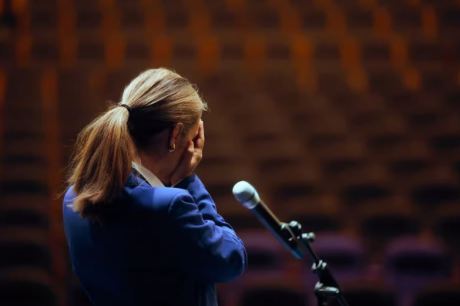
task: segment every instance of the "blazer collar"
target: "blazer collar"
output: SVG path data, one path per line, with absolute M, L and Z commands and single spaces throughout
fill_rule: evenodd
M 132 164 L 132 168 L 134 168 L 144 179 L 146 181 L 152 186 L 155 187 L 164 187 L 164 185 L 161 181 L 155 174 L 145 167 L 139 162 L 134 162 L 133 160 Z
M 126 180 L 125 186 L 130 187 L 134 187 L 145 184 L 147 186 L 149 186 L 149 183 L 147 181 L 136 169 L 132 168 L 131 172 L 128 177 L 127 182 Z

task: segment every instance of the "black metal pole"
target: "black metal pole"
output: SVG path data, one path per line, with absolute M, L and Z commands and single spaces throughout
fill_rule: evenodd
M 300 224 L 296 221 L 292 221 L 288 223 L 281 223 L 281 229 L 286 231 L 287 236 L 291 235 L 287 242 L 298 250 L 297 254 L 301 255 L 295 257 L 304 259 L 308 256 L 313 264 L 312 265 L 312 271 L 317 275 L 318 279 L 314 289 L 315 294 L 319 306 L 327 306 L 330 300 L 333 299 L 337 300 L 340 306 L 348 306 L 348 304 L 344 297 L 342 292 L 337 282 L 330 271 L 326 262 L 320 259 L 313 250 L 310 243 L 314 240 L 315 236 L 314 233 L 304 233 Z

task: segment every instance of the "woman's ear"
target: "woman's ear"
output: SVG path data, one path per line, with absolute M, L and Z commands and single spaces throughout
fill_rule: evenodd
M 179 139 L 181 134 L 182 134 L 184 127 L 183 123 L 179 122 L 180 123 L 175 124 L 170 134 L 169 141 L 168 146 L 169 144 L 169 151 L 171 152 L 175 150 L 177 142 L 178 143 L 179 143 Z

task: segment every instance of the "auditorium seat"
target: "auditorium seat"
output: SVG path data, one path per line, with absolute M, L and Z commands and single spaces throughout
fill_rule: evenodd
M 344 114 L 350 115 L 373 111 L 387 111 L 386 103 L 381 93 L 363 92 L 348 92 L 330 97 L 332 102 L 334 106 L 340 109 Z
M 132 66 L 127 66 L 114 70 L 105 70 L 102 77 L 104 80 L 104 86 L 102 90 L 103 99 L 112 101 L 116 103 L 120 102 L 121 100 L 123 89 L 129 84 L 130 80 L 135 77 L 144 70 L 136 65 Z M 98 104 L 103 104 L 102 102 Z
M 452 131 L 450 132 L 445 132 L 434 134 L 428 141 L 430 147 L 434 149 L 440 156 L 444 156 L 448 157 L 453 156 L 457 156 L 460 151 L 460 131 Z
M 302 150 L 302 146 L 292 138 L 283 136 L 289 132 L 289 127 L 287 122 L 279 116 L 275 117 L 276 111 L 269 103 L 270 101 L 266 99 L 265 111 L 258 114 L 255 110 L 252 113 L 250 109 L 243 110 L 245 113 L 234 114 L 232 123 L 238 127 L 238 137 L 242 146 L 246 151 L 249 156 L 260 159 L 297 157 L 301 156 Z M 262 124 L 269 119 L 270 125 Z
M 265 228 L 250 229 L 238 231 L 239 236 L 245 244 L 248 257 L 248 269 L 244 275 L 238 279 L 229 283 L 221 285 L 225 290 L 221 291 L 224 304 L 229 306 L 234 305 L 243 305 L 241 300 L 245 296 L 247 291 L 255 287 L 267 288 L 267 286 L 272 287 L 276 283 L 276 287 L 283 286 L 298 288 L 300 284 L 297 273 L 299 271 L 297 267 L 297 261 L 289 256 L 292 256 L 269 231 Z
M 282 274 L 286 272 L 284 259 L 286 257 L 286 252 L 279 241 L 277 241 L 274 237 L 266 228 L 258 230 L 248 230 L 239 232 L 239 236 L 244 242 L 248 255 L 248 262 L 252 263 L 248 266 L 248 270 L 244 278 L 245 282 L 249 279 L 256 279 L 261 280 L 267 278 L 273 278 L 282 276 Z
M 151 57 L 151 43 L 143 37 L 137 37 L 131 34 L 130 37 L 126 39 L 125 51 L 124 54 L 125 54 L 124 63 L 128 66 L 132 65 L 140 67 L 145 63 L 150 61 Z
M 384 277 L 386 281 L 392 288 L 398 292 L 398 295 L 404 305 L 410 305 L 413 300 L 415 294 L 423 287 L 437 282 L 451 279 L 453 271 L 453 263 L 451 257 L 439 242 L 427 239 L 407 237 L 395 240 L 389 244 L 385 252 L 384 263 Z
M 14 201 L 6 199 L 4 197 L 0 199 L 0 228 L 4 229 L 7 228 L 18 227 L 34 229 L 47 229 L 49 226 L 49 222 L 47 214 L 48 212 L 46 209 L 45 203 L 41 203 L 44 207 L 40 207 L 39 201 L 35 202 L 39 205 L 34 205 L 34 203 L 24 203 L 18 200 Z
M 348 156 L 346 153 L 341 156 L 339 155 L 334 157 L 324 158 L 320 161 L 322 170 L 323 181 L 328 183 L 331 188 L 336 190 L 361 178 L 365 177 L 369 178 L 378 176 L 381 171 L 378 166 L 366 160 L 362 157 L 356 156 Z
M 264 179 L 264 184 L 273 187 L 273 191 L 276 193 L 278 191 L 284 194 L 284 191 L 276 190 L 276 188 L 282 188 L 282 186 L 294 186 L 297 180 L 299 187 L 311 185 L 318 181 L 319 177 L 319 173 L 315 167 L 306 161 L 303 161 L 301 156 L 281 156 L 281 153 L 278 157 L 274 156 L 263 158 L 259 158 L 258 160 L 254 161 L 255 169 L 260 176 Z M 263 175 L 270 172 L 269 176 Z M 291 199 L 293 196 L 286 195 Z M 282 201 L 287 201 L 285 197 Z M 294 188 L 290 191 L 293 191 L 297 188 Z M 309 193 L 307 189 L 305 192 Z
M 51 34 L 56 32 L 58 19 L 57 5 L 57 1 L 53 0 L 54 1 L 27 1 L 27 5 L 29 10 L 30 18 L 31 31 L 33 36 L 39 36 L 45 34 Z
M 304 103 L 309 102 L 303 108 L 299 107 L 290 117 L 293 125 L 301 136 L 310 136 L 321 139 L 322 138 L 328 138 L 332 135 L 337 135 L 340 137 L 350 130 L 343 115 L 339 112 L 330 110 L 331 106 L 328 105 L 329 98 L 322 95 L 309 97 Z
M 420 34 L 422 27 L 422 21 L 420 9 L 400 6 L 396 6 L 390 9 L 390 14 L 392 18 L 393 23 L 392 23 L 394 31 L 405 35 L 408 37 L 415 37 Z
M 408 125 L 418 134 L 423 134 L 428 135 L 449 125 L 454 125 L 457 118 L 453 114 L 449 114 L 446 110 L 440 108 L 422 107 L 421 108 L 412 110 L 405 115 Z
M 347 119 L 348 124 L 353 131 L 356 131 L 356 133 L 365 136 L 383 132 L 384 133 L 389 133 L 401 131 L 405 131 L 405 124 L 403 119 L 392 111 L 391 110 L 387 110 L 382 107 L 376 106 L 377 107 L 361 110 L 357 110 L 350 114 Z
M 367 70 L 368 77 L 370 90 L 374 92 L 379 94 L 383 92 L 389 93 L 390 92 L 397 92 L 401 90 L 404 86 L 401 79 L 401 74 L 394 70 L 390 68 L 383 69 L 379 68 L 380 69 Z
M 7 269 L 13 267 L 25 267 L 40 268 L 46 271 L 51 271 L 51 255 L 47 243 L 47 237 L 44 231 L 40 231 L 36 229 L 12 228 L 3 228 L 0 234 L 0 243 L 1 269 Z
M 240 26 L 239 21 L 240 17 L 235 11 L 228 8 L 228 7 L 219 6 L 215 8 L 210 7 L 210 14 L 211 26 L 214 31 L 220 34 L 224 35 L 228 32 L 232 32 Z M 218 1 L 214 1 L 213 4 L 214 6 L 217 3 L 223 3 Z
M 313 53 L 313 58 L 315 62 L 317 62 L 320 67 L 325 64 L 338 64 L 340 60 L 341 56 L 340 51 L 340 47 L 339 43 L 333 40 L 328 41 L 320 41 L 315 45 Z
M 104 63 L 106 56 L 106 49 L 105 42 L 99 36 L 95 35 L 84 35 L 86 37 L 80 36 L 77 43 L 76 56 L 77 63 L 80 65 L 92 65 L 100 63 Z
M 98 2 L 92 1 L 74 1 L 75 7 L 75 28 L 76 32 L 79 37 L 84 37 L 90 35 L 94 33 L 99 34 L 99 37 L 102 38 L 102 33 L 97 33 L 98 30 L 101 30 L 103 22 L 103 18 L 102 7 L 99 6 Z
M 377 131 L 367 136 L 367 146 L 374 159 L 384 163 L 386 167 L 395 166 L 391 164 L 394 162 L 412 160 L 428 160 L 432 158 L 431 152 L 424 141 L 417 138 L 405 131 L 405 129 L 383 132 L 385 131 Z
M 438 180 L 434 179 L 432 180 L 427 180 L 423 183 L 414 184 L 410 194 L 413 202 L 418 206 L 423 209 L 433 209 L 438 208 L 442 205 L 446 205 L 460 201 L 460 186 L 454 179 L 450 180 L 446 180 L 440 179 Z
M 408 56 L 413 63 L 418 67 L 422 66 L 433 66 L 433 64 L 442 64 L 443 50 L 443 45 L 439 43 L 435 43 L 432 41 L 423 40 L 419 40 L 413 39 L 415 40 L 411 40 L 408 46 Z
M 445 66 L 445 63 L 433 63 L 434 67 L 420 67 L 419 71 L 420 77 L 421 86 L 425 93 L 431 93 L 435 95 L 441 93 L 445 92 L 452 88 L 456 88 L 458 83 L 458 71 L 449 67 L 439 67 L 440 65 Z
M 2 68 L 0 70 L 2 76 L 6 75 L 6 69 L 11 66 L 13 66 L 15 61 L 16 55 L 14 45 L 15 40 L 12 38 L 6 37 L 4 38 L 0 38 L 0 64 Z
M 173 60 L 187 60 L 192 61 L 196 58 L 197 54 L 197 46 L 195 42 L 190 40 L 180 39 L 175 39 L 171 54 L 173 62 L 175 61 Z
M 455 35 L 460 27 L 460 22 L 457 17 L 460 12 L 460 8 L 456 7 L 457 6 L 452 7 L 452 6 L 447 5 L 444 7 L 437 9 L 439 18 L 439 24 L 440 32 L 443 37 L 454 37 L 451 35 Z
M 40 127 L 42 124 L 41 118 L 31 118 L 28 116 L 16 116 L 7 118 L 4 122 L 5 128 L 4 139 L 9 145 L 4 147 L 2 153 L 3 157 L 1 158 L 6 162 L 10 160 L 13 164 L 16 159 L 19 162 L 22 157 L 26 161 L 30 162 L 45 163 L 43 149 L 45 139 L 44 132 Z M 31 125 L 26 125 L 19 123 L 23 120 L 27 120 Z M 35 129 L 32 129 L 31 126 L 39 126 Z
M 98 11 L 102 8 L 101 3 L 90 0 L 81 0 L 74 3 L 75 7 L 76 10 L 78 11 L 85 10 Z
M 456 173 L 457 177 L 460 177 L 460 157 L 459 159 L 455 159 L 454 162 L 453 160 L 451 166 L 453 171 Z
M 289 288 L 278 283 L 279 284 L 274 284 L 261 286 L 257 287 L 256 286 L 248 288 L 242 293 L 241 299 L 237 306 L 277 306 L 281 305 L 288 306 L 305 306 L 309 305 L 303 293 L 300 291 Z
M 429 159 L 424 158 L 410 157 L 403 157 L 400 159 L 396 158 L 385 163 L 391 176 L 393 178 L 392 183 L 399 191 L 410 189 L 419 179 L 421 177 L 429 176 L 443 171 L 441 166 L 434 164 L 434 161 Z
M 49 38 L 45 38 L 41 37 L 42 38 L 37 38 L 32 41 L 31 51 L 31 55 L 32 63 L 39 65 L 44 65 L 48 64 L 55 65 L 58 63 L 59 57 L 59 48 L 57 39 L 53 37 Z
M 357 181 L 353 183 L 347 184 L 341 188 L 340 195 L 341 198 L 347 206 L 352 207 L 356 207 L 362 205 L 369 205 L 376 201 L 383 201 L 390 198 L 393 192 L 385 181 L 381 181 L 377 180 L 371 181 L 365 178 L 361 182 Z
M 37 306 L 53 306 L 58 305 L 56 291 L 49 275 L 49 274 L 41 270 L 26 268 L 28 269 L 13 269 L 3 270 L 0 274 L 0 300 L 3 305 L 14 306 L 28 306 L 32 305 Z
M 298 10 L 301 22 L 302 29 L 308 33 L 312 33 L 320 32 L 325 30 L 326 22 L 326 15 L 325 11 L 315 7 L 305 7 L 305 5 L 300 3 L 305 1 L 298 1 L 299 5 L 304 6 L 304 8 Z
M 367 39 L 361 43 L 361 54 L 364 68 L 368 68 L 381 67 L 390 63 L 391 52 L 389 43 L 385 41 L 379 40 L 375 40 Z
M 48 187 L 44 181 L 40 180 L 39 181 L 31 179 L 19 179 L 11 180 L 7 178 L 3 178 L 0 182 L 0 191 L 5 195 L 13 195 L 28 194 L 47 195 L 49 192 Z
M 31 67 L 26 68 L 12 69 L 6 72 L 7 81 L 5 91 L 5 111 L 14 116 L 18 115 L 31 120 L 40 118 L 40 114 L 41 104 L 36 102 L 40 100 L 40 90 L 41 70 Z M 27 91 L 23 89 L 27 87 Z M 37 128 L 41 128 L 39 125 Z
M 301 155 L 301 146 L 291 138 L 283 137 L 283 130 L 287 132 L 289 128 L 280 120 L 274 117 L 271 123 L 271 128 L 268 128 L 264 131 L 256 127 L 258 122 L 268 119 L 269 116 L 263 116 L 262 113 L 258 120 L 256 115 L 248 115 L 247 118 L 243 119 L 243 115 L 239 116 L 233 120 L 233 123 L 239 125 L 239 133 L 240 131 L 239 139 L 243 147 L 246 148 L 248 154 L 263 159 L 272 157 L 276 158 L 279 153 L 279 158 L 290 157 L 295 157 Z
M 20 208 L 24 207 L 25 209 L 29 208 L 34 211 L 40 211 L 44 213 L 48 212 L 49 199 L 48 195 L 33 194 L 29 193 L 14 194 L 10 194 L 0 193 L 0 200 L 5 209 L 11 206 Z
M 163 11 L 166 28 L 167 32 L 175 35 L 187 33 L 191 20 L 190 12 L 188 12 L 184 4 L 180 1 L 163 1 Z
M 34 155 L 32 150 L 28 155 L 9 155 L 2 158 L 3 165 L 2 170 L 8 173 L 8 180 L 23 180 L 25 179 L 30 180 L 39 181 L 43 180 L 43 173 L 46 173 L 47 169 L 47 161 L 41 156 Z
M 209 140 L 206 144 L 206 152 L 203 160 L 204 164 L 213 163 L 224 163 L 228 161 L 232 163 L 236 162 L 240 162 L 245 159 L 243 154 L 240 152 L 235 152 L 235 148 L 239 147 L 238 143 L 238 139 L 230 139 L 232 136 L 224 126 L 223 119 L 220 129 L 209 120 L 211 116 L 204 116 L 203 119 L 206 131 L 206 136 L 207 140 Z
M 318 67 L 318 71 L 316 76 L 317 80 L 318 91 L 322 93 L 341 93 L 350 91 L 350 87 L 347 81 L 346 76 L 344 72 L 338 69 L 334 69 L 334 70 L 326 68 L 322 71 L 321 67 L 326 67 L 335 66 L 339 65 L 338 61 L 340 60 L 340 57 L 334 58 L 337 55 L 329 54 L 329 52 L 333 53 L 336 51 L 321 50 L 320 56 L 315 59 L 315 63 Z
M 264 76 L 270 75 L 274 76 L 278 75 L 278 82 L 276 83 L 276 87 L 284 87 L 287 85 L 292 84 L 293 70 L 289 66 L 292 60 L 292 54 L 291 47 L 286 37 L 281 35 L 272 36 L 267 42 L 266 45 L 266 60 L 271 64 L 267 66 L 267 70 L 263 75 Z M 272 69 L 279 66 L 281 69 Z M 291 78 L 282 77 L 286 75 Z
M 446 284 L 441 284 L 437 285 L 429 286 L 423 289 L 416 297 L 414 303 L 410 306 L 440 306 L 438 305 L 447 306 L 456 306 L 460 304 L 460 291 L 457 283 L 448 283 Z
M 351 283 L 346 283 L 342 286 L 342 290 L 344 294 L 346 300 L 349 305 L 358 306 L 365 306 L 369 305 L 382 306 L 399 306 L 398 301 L 393 291 L 384 285 L 377 283 L 371 283 L 353 282 Z M 333 302 L 328 305 L 339 306 L 338 302 Z
M 414 236 L 420 233 L 423 225 L 418 218 L 416 211 L 401 199 L 396 198 L 385 201 L 379 205 L 374 204 L 363 208 L 359 213 L 358 224 L 360 235 L 363 239 L 368 249 L 375 256 L 379 258 L 387 244 L 396 239 L 406 236 Z
M 259 84 L 255 84 L 260 88 L 260 90 L 267 93 L 275 102 L 277 106 L 285 111 L 292 105 L 302 104 L 298 106 L 307 106 L 302 103 L 309 101 L 307 100 L 299 101 L 306 96 L 304 96 L 299 89 L 299 85 L 296 79 L 298 72 L 295 67 L 295 59 L 292 58 L 294 52 L 292 45 L 286 45 L 284 40 L 281 42 L 274 42 L 272 46 L 277 49 L 269 51 L 275 53 L 271 56 L 277 56 L 277 59 L 274 59 L 274 66 L 270 65 L 266 67 L 266 72 L 257 79 Z
M 45 190 L 47 182 L 45 177 L 44 179 L 44 173 L 48 171 L 46 163 L 41 160 L 39 162 L 33 161 L 28 163 L 25 158 L 21 158 L 15 163 L 4 163 L 2 170 L 5 171 L 3 175 L 0 175 L 1 183 L 5 189 L 8 185 L 12 188 L 13 184 L 18 184 L 18 188 L 20 188 L 20 182 L 28 182 L 36 184 L 36 188 L 37 187 L 42 184 Z M 4 159 L 3 162 L 7 162 L 9 161 Z
M 220 54 L 221 60 L 224 64 L 229 63 L 237 64 L 241 65 L 241 61 L 244 59 L 245 53 L 244 46 L 244 42 L 235 35 L 228 35 L 220 37 L 219 38 Z
M 382 92 L 378 93 L 381 97 L 384 104 L 388 108 L 392 109 L 396 112 L 400 112 L 408 108 L 412 109 L 416 105 L 422 105 L 425 103 L 424 99 L 420 99 L 420 92 L 412 91 L 406 88 L 401 88 L 400 90 L 392 92 Z
M 460 228 L 460 206 L 457 201 L 456 203 L 449 207 L 445 207 L 438 212 L 436 214 L 433 221 L 433 230 L 437 237 L 443 241 L 451 251 L 453 255 L 458 257 L 460 249 L 460 245 L 458 242 L 458 235 Z
M 120 17 L 120 25 L 122 32 L 129 36 L 133 36 L 140 32 L 144 30 L 145 24 L 145 19 L 146 15 L 142 8 L 139 4 L 140 1 L 117 1 L 117 12 L 119 12 Z
M 116 6 L 121 9 L 128 9 L 137 8 L 142 6 L 142 1 L 139 0 L 129 1 L 128 2 L 123 0 L 116 0 L 114 1 L 113 1 L 115 5 Z
M 382 154 L 378 157 L 383 163 L 390 175 L 396 180 L 403 180 L 426 176 L 433 173 L 432 171 L 436 171 L 436 168 L 439 167 L 429 152 L 422 147 L 417 148 L 416 146 L 412 148 L 409 146 L 406 148 L 401 148 L 394 153 L 386 154 Z
M 318 182 L 313 181 L 307 178 L 298 176 L 299 177 L 277 177 L 272 179 L 268 182 L 264 183 L 268 188 L 269 200 L 270 198 L 274 206 L 279 207 L 280 210 L 285 211 L 288 204 L 293 202 L 300 198 L 306 199 L 310 198 L 314 198 L 319 192 L 321 192 L 318 188 Z M 263 177 L 261 175 L 261 180 Z
M 350 281 L 361 280 L 366 278 L 367 256 L 366 251 L 359 238 L 354 237 L 349 235 L 329 233 L 317 234 L 315 240 L 311 245 L 313 250 L 317 254 L 318 258 L 326 262 L 332 273 L 339 283 Z M 307 264 L 304 274 L 306 278 L 316 282 L 316 276 L 313 277 L 310 268 L 310 264 Z
M 340 219 L 340 216 L 335 214 L 329 213 L 322 211 L 316 211 L 308 212 L 304 211 L 300 211 L 296 213 L 292 213 L 292 216 L 285 221 L 289 221 L 294 220 L 299 222 L 305 232 L 321 233 L 334 232 L 338 232 L 344 228 L 344 220 Z M 317 205 L 319 204 L 313 201 L 305 202 L 305 206 L 310 205 Z
M 261 33 L 266 33 L 275 31 L 279 29 L 280 25 L 280 20 L 279 13 L 275 8 L 271 7 L 264 2 L 260 2 L 248 1 L 246 9 L 246 17 L 250 23 L 250 27 L 256 30 Z
M 284 223 L 293 220 L 298 221 L 302 226 L 303 230 L 307 232 L 315 232 L 332 233 L 347 229 L 346 218 L 343 218 L 343 212 L 340 203 L 335 195 L 321 192 L 316 193 L 318 194 L 312 195 L 295 197 L 288 202 L 285 202 L 284 207 L 289 207 L 289 209 L 282 214 Z
M 377 164 L 366 159 L 366 154 L 361 143 L 355 139 L 350 140 L 346 138 L 345 143 L 340 144 L 340 143 L 325 146 L 320 150 L 313 152 L 317 152 L 318 163 L 321 167 L 322 173 L 322 180 L 327 183 L 328 188 L 334 190 L 338 190 L 348 185 L 362 182 L 365 180 L 381 180 L 385 178 L 385 173 L 382 167 Z
M 361 37 L 365 37 L 371 35 L 373 30 L 374 20 L 373 12 L 370 9 L 361 7 L 359 5 L 357 6 L 348 7 L 345 12 L 345 15 L 347 19 L 347 25 L 350 31 L 354 36 Z M 336 4 L 343 5 L 349 5 L 354 2 L 344 1 Z

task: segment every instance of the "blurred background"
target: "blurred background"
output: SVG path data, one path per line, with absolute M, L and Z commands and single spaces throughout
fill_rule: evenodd
M 204 116 L 207 140 L 204 160 L 197 171 L 216 201 L 220 212 L 230 221 L 245 242 L 249 253 L 249 269 L 243 278 L 218 287 L 222 306 L 315 306 L 313 291 L 315 280 L 308 261 L 294 260 L 253 217 L 234 200 L 230 189 L 237 180 L 250 180 L 265 201 L 283 221 L 298 220 L 305 230 L 318 234 L 312 248 L 328 263 L 343 288 L 350 305 L 441 306 L 460 305 L 460 157 L 460 1 L 438 0 L 63 0 L 0 0 L 0 305 L 89 306 L 71 270 L 61 221 L 61 198 L 55 196 L 65 188 L 65 171 L 76 135 L 84 125 L 109 106 L 109 100 L 117 102 L 125 85 L 140 72 L 151 67 L 167 66 L 193 81 L 212 110 Z

